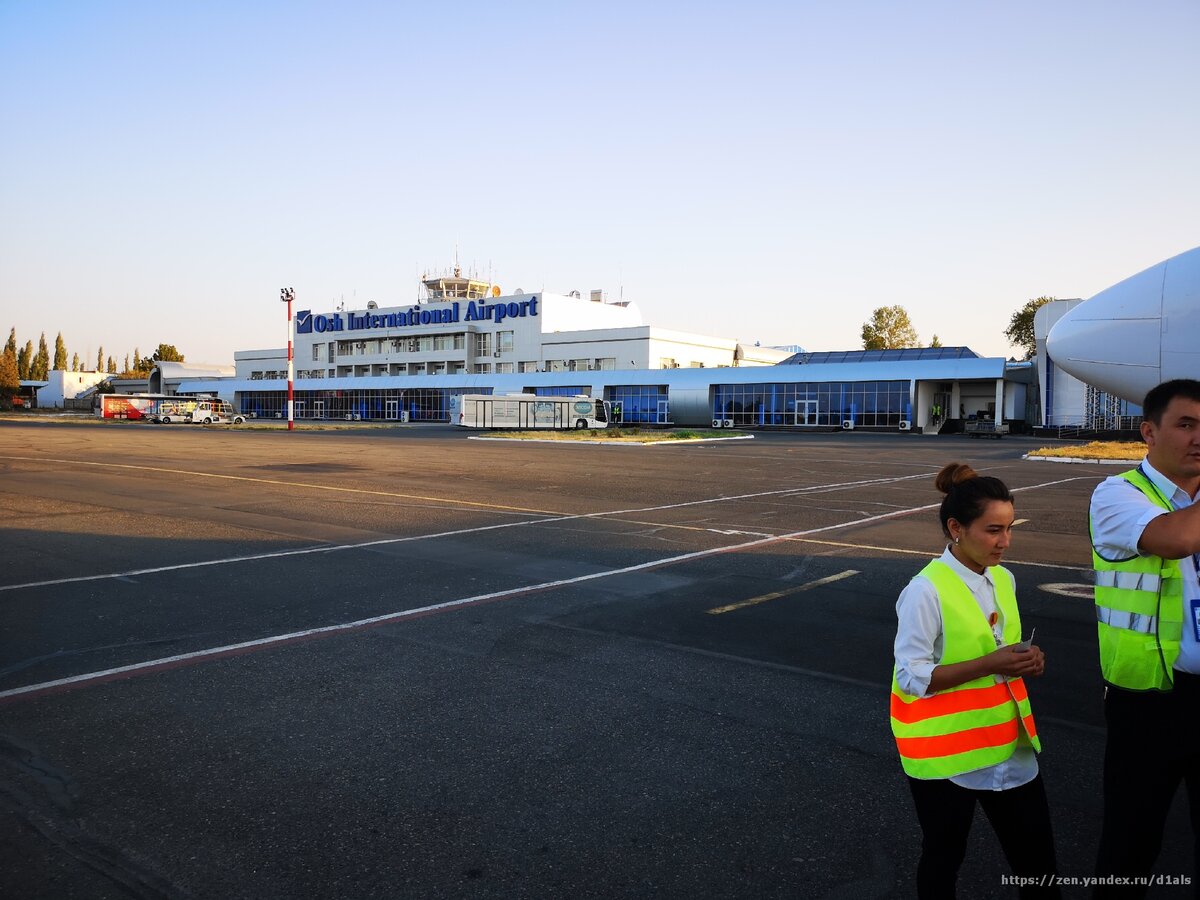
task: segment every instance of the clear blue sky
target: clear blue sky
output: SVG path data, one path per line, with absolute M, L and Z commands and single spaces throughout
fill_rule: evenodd
M 1200 242 L 1200 3 L 1071 2 L 615 3 L 103 2 L 4 0 L 0 9 L 0 325 L 24 340 L 62 331 L 69 349 L 93 364 L 98 344 L 114 357 L 172 342 L 192 361 L 231 362 L 234 350 L 284 345 L 287 326 L 278 288 L 293 285 L 300 308 L 402 304 L 414 299 L 419 271 L 450 265 L 457 242 L 462 260 L 510 291 L 594 289 L 638 301 L 648 324 L 818 350 L 859 348 L 861 325 L 878 305 L 903 304 L 921 336 L 995 355 L 1011 352 L 1002 334 L 1011 313 L 1033 296 L 1084 297 Z

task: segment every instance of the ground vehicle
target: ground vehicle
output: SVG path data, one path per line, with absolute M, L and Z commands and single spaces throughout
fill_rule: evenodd
M 159 394 L 100 394 L 96 411 L 100 418 L 156 421 L 162 404 L 188 399 Z M 181 414 L 178 420 L 182 420 Z
M 204 424 L 241 424 L 245 422 L 245 417 L 233 409 L 230 403 L 224 400 L 214 399 L 202 399 L 195 401 L 184 422 Z M 165 425 L 170 423 L 165 416 L 160 419 Z
M 204 424 L 223 423 L 243 424 L 245 417 L 240 413 L 235 411 L 227 401 L 209 397 L 141 394 L 137 395 L 105 394 L 100 396 L 96 414 L 102 418 L 142 420 L 163 424 L 184 423 L 200 423 Z
M 462 395 L 450 398 L 450 420 L 452 424 L 470 428 L 521 428 L 532 429 L 607 428 L 611 420 L 611 411 L 607 401 L 582 395 L 567 397 L 538 396 L 527 394 L 513 395 Z
M 1008 424 L 998 423 L 990 419 L 969 419 L 964 424 L 964 432 L 972 437 L 993 437 L 998 439 L 1009 432 Z

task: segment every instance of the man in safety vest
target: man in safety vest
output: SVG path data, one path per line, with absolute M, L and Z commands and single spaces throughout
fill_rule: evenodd
M 1135 877 L 1148 875 L 1160 851 L 1167 812 L 1181 780 L 1187 781 L 1192 823 L 1200 822 L 1200 501 L 1200 380 L 1181 379 L 1160 383 L 1144 398 L 1141 434 L 1147 446 L 1147 456 L 1137 468 L 1105 480 L 1094 490 L 1090 511 L 1101 670 L 1105 683 L 1106 748 L 1104 767 L 1104 820 L 1097 867 L 1099 876 Z M 1147 888 L 1104 884 L 1103 878 L 1096 895 L 1142 896 Z

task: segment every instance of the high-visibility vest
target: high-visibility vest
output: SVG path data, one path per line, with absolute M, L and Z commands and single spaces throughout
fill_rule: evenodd
M 1123 689 L 1141 691 L 1170 691 L 1173 685 L 1173 665 L 1179 654 L 1183 623 L 1183 579 L 1179 561 L 1153 556 L 1135 556 L 1115 562 L 1102 559 L 1094 546 L 1094 527 L 1089 522 L 1093 544 L 1092 553 L 1095 572 L 1095 596 L 1101 669 L 1105 682 Z M 1174 508 L 1139 468 L 1120 475 L 1156 505 L 1169 512 Z
M 1012 678 L 999 683 L 990 674 L 922 698 L 907 694 L 899 687 L 894 670 L 891 695 L 891 724 L 905 773 L 919 779 L 947 778 L 1003 762 L 1013 754 L 1022 732 L 1036 751 L 1041 747 L 1023 678 Z M 959 576 L 941 560 L 933 560 L 919 573 L 930 580 L 938 595 L 942 616 L 943 654 L 937 665 L 946 665 L 978 658 L 997 650 L 993 631 L 973 595 Z M 1012 581 L 998 566 L 990 569 L 998 606 L 1004 617 L 1003 637 L 1006 645 L 1021 642 L 1021 625 Z

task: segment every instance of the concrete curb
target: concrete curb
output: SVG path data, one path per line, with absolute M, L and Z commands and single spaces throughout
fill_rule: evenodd
M 586 440 L 570 441 L 547 439 L 525 439 L 498 437 L 476 436 L 468 436 L 469 440 L 508 442 L 521 444 L 530 443 L 537 443 L 561 445 L 579 445 L 633 447 L 653 447 L 724 441 L 753 439 L 755 435 L 740 435 L 736 436 L 708 438 L 680 439 L 651 441 L 616 441 Z
M 1141 459 L 1114 460 L 1110 459 L 1089 459 L 1073 457 L 1056 457 L 1039 455 L 1023 454 L 1022 459 L 1033 461 L 1040 461 L 1058 463 L 1085 464 L 1113 465 L 1124 466 L 1137 465 Z

